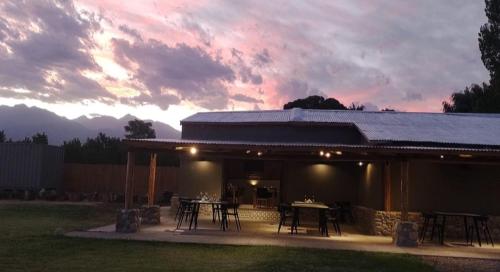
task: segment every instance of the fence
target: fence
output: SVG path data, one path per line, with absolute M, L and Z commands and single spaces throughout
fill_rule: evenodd
M 116 193 L 117 194 L 123 194 L 125 186 L 126 165 L 90 164 L 72 164 L 66 163 L 64 166 L 63 189 L 66 192 L 81 193 L 92 193 L 96 192 L 102 194 Z M 156 172 L 156 188 L 157 196 L 166 191 L 177 192 L 178 186 L 177 177 L 178 167 L 157 167 Z M 149 166 L 135 166 L 134 171 L 134 178 L 135 182 L 134 193 L 139 196 L 143 196 L 147 194 L 147 189 L 149 173 Z

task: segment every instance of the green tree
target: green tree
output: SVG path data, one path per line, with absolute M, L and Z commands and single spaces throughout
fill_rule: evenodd
M 307 109 L 325 109 L 344 110 L 348 109 L 340 102 L 334 98 L 328 98 L 326 99 L 321 96 L 315 95 L 311 96 L 301 99 L 299 99 L 286 103 L 283 108 L 286 109 L 298 108 Z
M 126 133 L 125 136 L 127 139 L 156 138 L 156 134 L 154 129 L 152 127 L 152 123 L 143 121 L 143 120 L 136 119 L 128 122 L 128 123 L 129 124 L 124 127 Z
M 443 112 L 467 112 L 490 113 L 500 113 L 500 0 L 485 0 L 486 5 L 485 12 L 488 19 L 488 22 L 481 26 L 478 39 L 479 43 L 479 48 L 481 52 L 481 58 L 490 75 L 490 80 L 489 84 L 485 83 L 481 85 L 473 84 L 462 91 L 456 92 L 452 94 L 449 101 L 442 102 Z
M 481 53 L 481 58 L 485 66 L 489 71 L 491 79 L 490 82 L 497 86 L 500 74 L 500 0 L 485 0 L 486 7 L 485 11 L 488 22 L 481 26 L 478 40 Z
M 32 139 L 32 143 L 39 144 L 48 144 L 48 136 L 43 132 L 41 133 L 37 133 L 33 135 L 31 139 Z
M 6 142 L 6 135 L 4 131 L 2 129 L 0 132 L 0 143 L 2 143 Z

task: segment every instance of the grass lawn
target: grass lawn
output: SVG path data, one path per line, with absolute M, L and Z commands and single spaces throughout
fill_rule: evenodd
M 423 263 L 418 257 L 378 253 L 363 253 L 357 252 L 271 247 L 201 245 L 146 242 L 100 240 L 70 238 L 55 234 L 63 231 L 82 229 L 114 222 L 115 208 L 103 206 L 81 205 L 65 205 L 46 203 L 12 203 L 0 202 L 0 271 L 68 271 L 72 272 L 83 271 L 194 271 L 433 271 L 433 268 Z

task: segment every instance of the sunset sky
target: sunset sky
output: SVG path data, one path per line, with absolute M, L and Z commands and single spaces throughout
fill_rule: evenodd
M 143 1 L 32 1 L 0 1 L 0 105 L 26 104 L 41 107 L 70 118 L 86 115 L 109 115 L 120 117 L 128 113 L 147 119 L 163 121 L 179 129 L 179 120 L 197 111 L 277 109 L 290 100 L 316 94 L 337 98 L 345 104 L 356 103 L 365 104 L 370 111 L 388 107 L 406 111 L 441 111 L 441 103 L 452 93 L 470 84 L 487 81 L 488 75 L 481 61 L 477 38 L 478 29 L 486 20 L 483 0 L 424 0 L 418 1 L 360 0 L 293 1 L 287 0 L 239 1 Z

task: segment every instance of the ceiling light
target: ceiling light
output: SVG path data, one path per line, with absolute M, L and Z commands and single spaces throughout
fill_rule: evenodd
M 464 158 L 470 158 L 473 156 L 469 154 L 459 154 L 459 157 Z
M 445 156 L 444 155 L 440 155 L 440 159 L 444 159 Z
M 364 164 L 364 163 L 360 161 L 361 162 L 358 162 L 359 167 L 360 166 L 363 166 Z
M 326 158 L 330 158 L 331 155 L 328 151 L 325 155 Z
M 336 151 L 335 154 L 338 155 L 342 155 L 342 152 L 340 151 Z
M 325 152 L 324 154 L 324 151 L 321 150 L 319 153 L 320 156 L 324 156 Z
M 263 153 L 260 151 L 258 151 L 257 154 L 258 156 L 262 156 Z
M 250 150 L 246 150 L 246 154 L 250 154 L 252 152 Z
M 197 154 L 198 151 L 197 148 L 193 147 L 190 148 L 190 153 L 193 155 Z
M 175 147 L 175 150 L 183 150 L 183 147 Z

